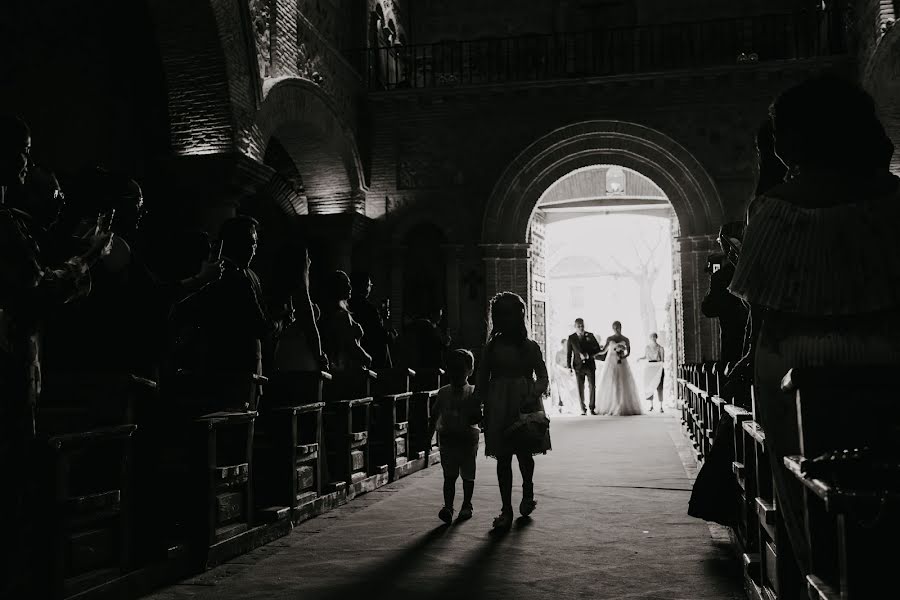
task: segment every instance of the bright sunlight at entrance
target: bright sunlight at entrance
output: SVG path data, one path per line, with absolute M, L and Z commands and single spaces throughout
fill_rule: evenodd
M 535 290 L 543 290 L 543 331 L 546 338 L 548 362 L 552 363 L 565 338 L 572 333 L 574 320 L 580 317 L 601 342 L 613 333 L 612 321 L 621 321 L 623 334 L 632 342 L 631 362 L 637 384 L 640 389 L 645 362 L 639 362 L 651 333 L 656 333 L 666 353 L 667 371 L 671 374 L 676 348 L 672 240 L 677 228 L 674 212 L 662 191 L 650 180 L 631 170 L 613 166 L 594 166 L 574 172 L 559 180 L 546 191 L 538 205 L 532 224 L 532 250 L 536 256 L 534 272 Z M 674 391 L 670 376 L 665 383 L 665 395 L 670 399 Z M 542 299 L 536 295 L 536 305 Z

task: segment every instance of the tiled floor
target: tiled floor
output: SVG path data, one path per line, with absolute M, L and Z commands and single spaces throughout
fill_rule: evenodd
M 721 534 L 685 514 L 694 470 L 680 458 L 687 455 L 675 414 L 651 414 L 634 417 L 567 417 L 554 419 L 551 429 L 554 451 L 537 459 L 536 488 L 539 510 L 504 536 L 489 535 L 490 522 L 500 508 L 493 461 L 480 456 L 475 495 L 475 519 L 443 528 L 436 515 L 441 505 L 441 470 L 436 466 L 355 500 L 342 508 L 297 526 L 291 535 L 209 572 L 154 594 L 152 600 L 199 599 L 328 599 L 363 598 L 558 599 L 727 600 L 743 598 L 738 566 Z

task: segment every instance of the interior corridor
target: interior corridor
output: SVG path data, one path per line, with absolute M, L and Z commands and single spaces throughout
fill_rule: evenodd
M 663 415 L 652 413 L 634 417 L 559 417 L 550 425 L 554 451 L 536 458 L 536 496 L 540 505 L 531 519 L 520 519 L 507 535 L 490 534 L 490 525 L 500 506 L 493 461 L 480 455 L 474 501 L 475 515 L 471 521 L 445 526 L 436 517 L 441 504 L 441 470 L 439 464 L 375 491 L 329 513 L 298 525 L 292 534 L 208 572 L 151 595 L 152 600 L 199 599 L 240 599 L 453 598 L 579 599 L 726 600 L 743 598 L 739 565 L 730 552 L 723 532 L 685 514 L 695 467 L 674 412 Z M 513 501 L 517 507 L 520 496 L 516 488 Z

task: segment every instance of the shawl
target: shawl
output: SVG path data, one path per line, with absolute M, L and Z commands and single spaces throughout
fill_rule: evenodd
M 814 208 L 801 207 L 774 196 L 761 196 L 754 204 L 754 213 L 746 230 L 740 258 L 729 289 L 735 295 L 750 303 L 783 312 L 817 317 L 854 315 L 892 309 L 900 307 L 900 189 L 896 188 L 893 192 L 857 202 Z

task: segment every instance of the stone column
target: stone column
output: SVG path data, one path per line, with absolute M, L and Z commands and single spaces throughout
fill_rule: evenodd
M 516 244 L 481 244 L 485 270 L 485 286 L 487 302 L 496 294 L 503 291 L 511 291 L 521 296 L 529 307 L 531 302 L 529 267 L 530 257 L 530 244 L 524 243 Z M 489 310 L 486 303 L 485 311 Z
M 704 271 L 709 255 L 721 252 L 716 240 L 717 234 L 686 236 L 676 238 L 680 276 L 680 288 L 676 297 L 680 307 L 681 321 L 678 331 L 682 341 L 683 353 L 682 360 L 686 362 L 698 362 L 718 359 L 719 354 L 719 338 L 717 321 L 704 316 L 700 309 L 702 301 L 708 289 L 708 277 Z

